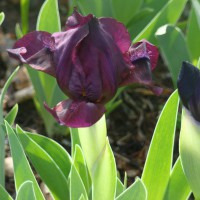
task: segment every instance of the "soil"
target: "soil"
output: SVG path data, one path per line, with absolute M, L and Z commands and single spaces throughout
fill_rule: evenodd
M 128 88 L 118 97 L 122 102 L 112 113 L 107 116 L 107 125 L 109 138 L 116 160 L 118 169 L 123 179 L 125 170 L 126 171 L 129 184 L 133 182 L 136 176 L 140 176 L 143 169 L 145 160 L 151 139 L 159 114 L 165 102 L 173 91 L 173 87 L 169 72 L 161 57 L 159 60 L 158 67 L 154 71 L 154 79 L 157 84 L 158 85 L 163 88 L 163 92 L 160 96 L 156 96 L 146 88 L 141 86 L 135 85 Z M 0 64 L 1 68 L 0 73 L 0 86 L 2 87 L 8 77 L 17 65 L 15 61 L 9 59 L 4 49 L 12 47 L 15 37 L 15 27 L 16 23 L 20 22 L 20 11 L 19 0 L 0 0 L 0 10 L 4 12 L 6 17 L 0 31 Z M 16 119 L 16 124 L 19 124 L 23 129 L 45 134 L 45 129 L 41 119 L 35 108 L 32 96 L 30 94 L 30 97 L 19 102 L 19 112 Z M 28 79 L 22 80 L 24 76 L 19 77 L 14 82 L 9 90 L 5 103 L 5 107 L 4 112 L 7 113 L 16 102 L 14 96 L 15 93 L 23 89 L 32 86 Z M 39 9 L 43 1 L 41 0 L 31 1 L 30 18 L 30 30 L 34 30 Z M 70 152 L 70 140 L 69 135 L 60 135 L 59 133 L 55 133 L 54 138 Z M 15 194 L 13 181 L 13 177 L 6 176 L 6 189 L 13 195 Z M 66 17 L 65 5 L 67 1 L 61 1 L 61 11 L 62 21 L 64 21 Z M 178 154 L 178 144 L 176 139 L 174 158 L 176 158 Z M 6 144 L 6 156 L 10 156 L 9 148 Z

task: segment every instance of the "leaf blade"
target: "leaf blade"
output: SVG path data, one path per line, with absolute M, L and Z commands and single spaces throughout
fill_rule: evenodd
M 128 188 L 115 199 L 118 200 L 126 200 L 130 199 L 135 200 L 146 200 L 147 198 L 147 191 L 144 184 L 141 179 L 137 178 L 137 180 Z
M 188 50 L 185 38 L 183 34 L 180 29 L 171 25 L 164 25 L 157 30 L 156 34 L 156 38 L 158 41 L 161 50 L 161 54 L 164 59 L 164 60 L 168 67 L 171 74 L 172 79 L 174 86 L 174 88 L 177 88 L 177 80 L 181 65 L 183 60 L 190 60 L 190 56 Z
M 31 161 L 34 167 L 42 179 L 48 187 L 52 194 L 55 199 L 56 200 L 60 199 L 64 199 L 69 196 L 68 185 L 66 177 L 64 175 L 58 166 L 48 153 L 43 149 L 33 140 L 21 129 L 17 126 L 17 132 L 23 147 L 24 148 L 27 155 Z
M 19 189 L 17 193 L 16 200 L 37 200 L 35 194 L 33 186 L 33 183 L 31 181 L 27 181 L 23 183 L 22 184 L 19 188 Z
M 155 129 L 148 153 L 143 172 L 142 176 L 142 180 L 147 188 L 148 194 L 148 200 L 158 200 L 163 199 L 164 194 L 167 186 L 170 174 L 172 162 L 173 150 L 174 139 L 178 109 L 179 101 L 178 97 L 178 93 L 176 90 L 170 97 L 166 103 L 161 113 Z M 152 173 L 152 169 L 154 169 L 154 173 Z
M 13 160 L 14 167 L 15 181 L 15 186 L 17 191 L 18 191 L 22 183 L 29 180 L 33 182 L 33 186 L 36 194 L 36 198 L 38 199 L 45 200 L 43 195 L 39 187 L 32 171 L 29 164 L 22 147 L 21 144 L 18 139 L 13 130 L 7 122 L 5 121 L 6 130 L 8 135 L 11 151 L 12 156 Z
M 172 170 L 168 184 L 167 189 L 165 193 L 165 195 L 164 200 L 170 200 L 174 199 L 183 200 L 189 199 L 188 198 L 191 192 L 191 190 L 189 186 L 183 171 L 181 164 L 180 157 L 179 157 L 176 162 Z

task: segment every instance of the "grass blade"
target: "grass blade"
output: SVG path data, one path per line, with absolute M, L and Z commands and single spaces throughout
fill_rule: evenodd
M 118 200 L 130 200 L 128 199 L 135 200 L 146 200 L 147 198 L 147 191 L 144 184 L 141 179 L 137 178 L 137 180 L 128 188 L 120 195 L 115 199 Z
M 49 154 L 43 149 L 33 140 L 25 133 L 24 134 L 23 130 L 18 127 L 16 128 L 17 132 L 23 147 L 25 151 L 32 163 L 34 167 L 42 179 L 48 187 L 53 196 L 55 200 L 63 200 L 69 197 L 68 185 L 67 180 L 65 176 L 62 172 L 61 170 Z
M 0 25 L 3 23 L 5 16 L 3 12 L 1 12 L 0 15 Z
M 49 138 L 38 134 L 34 134 L 27 132 L 25 132 L 29 138 L 30 138 L 40 146 L 43 150 L 47 152 L 47 153 L 55 162 L 61 170 L 67 179 L 69 175 L 71 167 L 71 158 L 67 151 L 59 144 L 53 140 Z
M 153 43 L 155 43 L 156 42 L 154 34 L 159 27 L 166 24 L 175 24 L 179 18 L 182 12 L 185 7 L 187 0 L 169 0 L 171 1 L 166 1 L 166 3 L 159 11 L 151 21 L 147 25 L 136 37 L 133 41 L 134 43 L 144 38 L 148 40 Z
M 32 181 L 34 189 L 36 195 L 36 199 L 38 199 L 45 200 L 41 191 L 35 178 L 27 159 L 20 142 L 15 134 L 15 133 L 9 124 L 5 121 L 6 129 L 8 135 L 11 152 L 13 160 L 14 167 L 15 183 L 16 190 L 18 191 L 21 185 L 22 184 L 26 181 Z
M 13 200 L 13 199 L 1 184 L 0 187 L 0 199 L 3 200 Z
M 175 132 L 178 109 L 179 101 L 177 90 L 170 97 L 166 103 L 161 113 L 155 129 L 148 153 L 143 172 L 142 176 L 142 180 L 145 185 L 147 189 L 148 195 L 148 200 L 158 200 L 163 199 L 164 195 L 169 179 L 172 165 L 173 149 Z M 152 172 L 153 169 L 153 174 Z
M 85 188 L 82 180 L 74 165 L 72 165 L 70 177 L 70 200 L 75 200 L 79 199 L 79 198 L 83 193 L 84 198 L 87 199 L 88 199 L 86 190 Z
M 116 188 L 115 199 L 117 197 L 122 193 L 124 193 L 122 192 L 126 189 L 123 184 L 118 177 L 117 180 Z
M 19 188 L 19 189 L 17 193 L 16 200 L 37 200 L 36 197 L 33 186 L 33 183 L 31 181 L 27 181 L 23 183 L 22 184 Z
M 18 112 L 18 104 L 15 104 L 15 105 L 6 116 L 5 119 L 10 125 L 13 125 L 14 122 Z
M 191 190 L 189 186 L 184 173 L 181 165 L 180 158 L 178 158 L 172 170 L 168 184 L 167 191 L 166 189 L 164 200 L 170 200 L 175 199 L 180 200 L 184 200 L 188 199 L 189 196 L 191 192 Z
M 200 36 L 199 38 L 200 30 L 200 24 L 198 22 L 198 17 L 200 20 L 200 15 L 194 11 L 194 8 L 192 8 L 190 12 L 190 14 L 187 25 L 187 30 L 186 39 L 188 47 L 188 49 L 190 52 L 191 57 L 193 65 L 196 66 L 200 55 Z
M 20 0 L 21 17 L 22 29 L 22 33 L 25 34 L 28 32 L 29 28 L 29 20 L 28 22 L 29 16 L 29 8 L 30 0 Z
M 115 191 L 117 180 L 117 176 L 115 160 L 110 146 L 108 140 L 106 136 L 107 135 L 105 117 L 104 115 L 97 123 L 90 127 L 86 128 L 79 128 L 78 131 L 82 149 L 84 153 L 85 158 L 89 171 L 92 181 L 93 186 L 92 191 L 93 199 L 98 200 L 109 200 L 114 199 L 115 195 Z M 106 176 L 106 181 L 104 180 Z
M 1 91 L 0 98 L 0 183 L 4 188 L 5 182 L 5 174 L 4 165 L 5 151 L 4 147 L 5 137 L 5 133 L 6 135 L 4 128 L 3 130 L 2 124 L 4 124 L 3 117 L 3 105 L 4 97 L 14 77 L 18 71 L 19 69 L 19 67 L 14 70 L 14 71 L 10 76 L 6 82 L 4 86 Z M 0 17 L 5 15 L 1 13 L 0 16 Z
M 182 61 L 185 60 L 189 61 L 191 59 L 190 58 L 187 46 L 184 35 L 183 34 L 180 29 L 171 25 L 166 25 L 159 28 L 156 33 L 156 37 L 158 41 L 161 50 L 161 54 L 163 57 L 165 62 L 168 67 L 171 74 L 172 79 L 174 86 L 174 88 L 177 88 L 177 80 L 180 69 L 181 64 L 182 66 Z
M 200 182 L 200 170 L 199 172 L 200 166 L 200 153 L 199 149 L 200 145 L 200 134 L 199 123 L 195 121 L 191 115 L 191 113 L 184 108 L 183 109 L 180 135 L 179 142 L 179 147 L 180 157 L 184 173 L 196 200 L 200 200 L 200 192 L 199 188 Z
M 76 145 L 75 151 L 74 162 L 74 166 L 79 174 L 86 190 L 88 195 L 89 195 L 89 194 L 91 187 L 91 182 L 88 171 L 86 163 L 84 157 L 83 152 L 79 145 Z

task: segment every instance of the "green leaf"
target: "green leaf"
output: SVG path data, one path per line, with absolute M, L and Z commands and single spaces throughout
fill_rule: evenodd
M 197 65 L 197 68 L 200 69 L 200 57 L 199 57 Z
M 0 15 L 0 26 L 4 20 L 5 16 L 3 12 L 1 12 Z
M 148 40 L 153 43 L 157 42 L 156 41 L 154 35 L 156 31 L 159 27 L 168 23 L 169 24 L 175 24 L 179 18 L 182 12 L 185 7 L 187 0 L 178 0 L 180 1 L 174 0 L 169 0 L 171 1 L 167 1 L 165 5 L 161 8 L 149 23 L 136 37 L 133 41 L 134 42 L 136 42 L 144 38 Z
M 10 85 L 14 77 L 18 71 L 19 69 L 19 67 L 17 67 L 14 71 L 9 77 L 1 91 L 0 98 L 0 124 L 4 123 L 3 122 L 3 115 L 2 117 L 3 109 L 3 105 L 4 97 L 8 89 L 8 88 Z
M 69 175 L 71 168 L 71 158 L 67 151 L 59 144 L 53 140 L 47 137 L 37 134 L 30 133 L 28 132 L 24 132 L 35 142 L 54 160 L 56 164 L 65 176 L 67 180 Z
M 175 89 L 177 86 L 177 80 L 181 65 L 184 60 L 190 60 L 188 50 L 184 36 L 179 28 L 175 27 L 171 25 L 166 25 L 159 28 L 156 33 L 156 37 L 158 41 L 161 50 L 162 58 L 163 56 L 165 62 L 169 69 L 173 82 Z
M 135 200 L 146 200 L 147 198 L 147 191 L 143 182 L 138 177 L 137 180 L 128 188 L 120 195 L 115 199 L 118 200 L 130 200 L 128 199 Z
M 126 1 L 118 0 L 112 0 L 112 7 L 114 15 L 114 19 L 115 18 L 121 22 L 125 24 L 127 24 L 134 15 L 139 11 L 141 6 L 143 2 L 143 0 L 124 0 Z M 124 11 L 123 13 L 122 11 L 122 7 Z
M 84 186 L 87 192 L 87 194 L 89 194 L 91 187 L 91 182 L 88 172 L 85 160 L 83 154 L 82 150 L 79 145 L 76 145 L 75 149 L 74 164 L 75 167 L 80 176 L 82 181 L 83 181 Z
M 0 199 L 3 200 L 13 200 L 13 199 L 1 184 L 0 187 Z
M 188 47 L 188 49 L 190 52 L 191 57 L 192 61 L 192 62 L 196 67 L 200 54 L 200 36 L 199 38 L 200 30 L 200 25 L 198 23 L 198 18 L 200 18 L 200 16 L 196 13 L 194 12 L 194 8 L 192 8 L 190 12 L 190 17 L 189 15 L 187 30 L 186 39 Z
M 119 196 L 125 189 L 125 188 L 123 184 L 118 177 L 117 180 L 116 189 L 115 198 Z
M 81 145 L 80 142 L 78 130 L 77 128 L 70 128 L 71 143 L 71 152 L 72 158 L 74 158 L 75 150 L 75 146 L 78 145 L 80 146 Z
M 92 191 L 93 199 L 98 200 L 103 200 L 101 199 L 108 200 L 114 199 L 115 195 L 115 188 L 117 181 L 117 174 L 115 160 L 112 150 L 109 143 L 108 138 L 105 145 L 105 146 L 98 158 L 94 164 L 92 174 L 92 180 L 93 186 Z M 105 178 L 106 176 L 106 180 L 105 182 Z
M 0 127 L 0 185 L 4 186 L 5 188 L 5 169 L 4 165 L 5 153 L 5 137 L 6 133 L 3 126 L 1 124 Z M 3 114 L 0 113 L 2 116 Z
M 200 145 L 200 134 L 199 123 L 195 121 L 193 117 L 192 118 L 191 113 L 184 108 L 183 107 L 182 119 L 180 136 L 179 141 L 179 145 L 180 157 L 184 173 L 196 200 L 200 200 L 200 192 L 199 188 L 200 182 L 200 170 L 199 172 L 200 166 L 200 153 L 199 149 Z
M 198 25 L 200 28 L 200 13 L 199 12 L 200 8 L 200 4 L 198 0 L 192 0 L 192 2 L 195 14 L 196 14 Z
M 86 15 L 91 13 L 95 15 L 96 17 L 98 13 L 97 12 L 96 3 L 92 0 L 73 0 L 73 7 L 78 7 L 80 11 L 83 15 Z
M 28 22 L 29 16 L 29 8 L 30 0 L 20 0 L 21 17 L 22 29 L 22 33 L 25 34 L 28 32 L 29 28 L 29 20 Z
M 90 127 L 84 128 L 78 128 L 79 137 L 84 155 L 89 171 L 92 180 L 93 186 L 92 191 L 93 199 L 98 200 L 109 200 L 114 199 L 115 193 L 115 189 L 117 181 L 117 176 L 115 160 L 106 135 L 107 135 L 105 117 L 104 115 L 97 123 Z M 106 181 L 104 180 L 106 176 Z
M 128 183 L 127 177 L 127 173 L 125 171 L 124 176 L 124 184 L 125 190 L 127 187 L 127 181 Z
M 82 194 L 79 199 L 80 200 L 85 200 L 84 195 Z
M 35 29 L 42 31 L 48 31 L 50 33 L 59 32 L 61 30 L 60 19 L 58 7 L 58 3 L 57 0 L 46 0 L 43 5 L 39 13 L 38 19 L 37 22 L 37 28 Z
M 76 169 L 74 165 L 72 165 L 70 177 L 70 200 L 75 200 L 79 199 L 79 197 L 83 194 L 85 199 L 88 199 L 86 190 L 79 174 Z
M 38 199 L 45 200 L 41 191 L 36 180 L 29 164 L 22 147 L 20 142 L 15 134 L 15 133 L 9 124 L 5 121 L 6 129 L 8 135 L 11 151 L 12 156 L 13 160 L 14 167 L 15 181 L 15 185 L 17 192 L 22 184 L 26 181 L 32 181 L 34 189 L 36 195 L 36 199 Z
M 49 99 L 53 98 L 52 96 L 46 97 L 45 94 L 45 88 L 50 86 L 48 84 L 44 85 L 42 85 L 42 81 L 40 77 L 41 77 L 43 72 L 40 72 L 35 70 L 28 66 L 27 69 L 29 76 L 34 87 L 35 93 L 34 102 L 36 107 L 44 122 L 46 130 L 48 135 L 51 136 L 53 135 L 53 128 L 55 121 L 54 119 L 44 107 L 43 103 L 47 101 L 48 103 L 47 98 Z M 51 84 L 53 80 L 54 82 L 53 77 L 49 82 L 51 87 Z M 48 82 L 48 80 L 47 79 L 51 77 L 46 78 L 46 82 Z M 56 83 L 57 82 L 53 83 L 56 84 Z M 46 76 L 48 76 L 47 74 Z M 53 85 L 52 87 L 54 87 Z
M 19 39 L 23 37 L 23 34 L 20 26 L 18 22 L 15 27 L 15 32 L 17 39 Z
M 112 0 L 94 0 L 96 1 L 90 0 L 75 0 L 75 3 L 74 1 L 73 6 L 78 7 L 80 11 L 83 15 L 87 15 L 92 13 L 93 14 L 97 17 L 103 17 L 101 16 L 107 17 L 111 17 L 112 15 L 111 3 L 109 2 Z
M 60 200 L 65 199 L 70 196 L 69 195 L 67 179 L 61 170 L 49 154 L 43 149 L 33 140 L 26 134 L 22 130 L 18 125 L 17 129 L 16 129 L 21 142 L 23 147 L 31 162 L 43 181 L 44 181 L 47 186 L 52 194 L 55 200 Z
M 99 156 L 105 148 L 107 131 L 106 129 L 106 125 L 105 116 L 103 116 L 97 123 L 90 127 L 84 128 L 77 128 L 81 145 L 88 168 L 91 176 L 92 176 L 93 168 L 96 161 Z
M 146 187 L 148 192 L 148 200 L 158 200 L 163 199 L 166 188 L 169 180 L 172 163 L 173 152 L 174 138 L 175 133 L 177 116 L 178 110 L 179 100 L 177 91 L 175 91 L 170 97 L 166 103 L 161 113 L 157 123 L 149 149 L 142 176 L 142 180 Z
M 21 184 L 17 193 L 16 200 L 37 200 L 36 197 L 33 186 L 33 183 L 30 181 L 25 181 L 25 182 Z
M 180 158 L 178 158 L 174 166 L 170 175 L 170 178 L 168 183 L 167 190 L 166 189 L 164 200 L 170 200 L 175 199 L 180 200 L 184 200 L 188 199 L 191 192 L 191 190 L 189 186 L 185 176 L 181 165 Z
M 18 104 L 15 104 L 15 105 L 6 116 L 5 119 L 11 126 L 14 122 L 18 112 Z

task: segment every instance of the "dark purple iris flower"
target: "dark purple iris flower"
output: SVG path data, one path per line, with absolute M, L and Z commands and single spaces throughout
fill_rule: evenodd
M 161 92 L 160 88 L 153 86 L 151 72 L 156 66 L 158 56 L 158 52 L 157 48 L 145 40 L 131 45 L 130 37 L 124 25 L 111 18 L 100 18 L 98 19 L 91 14 L 87 16 L 82 16 L 75 10 L 73 14 L 67 19 L 65 31 L 52 34 L 42 31 L 35 31 L 28 34 L 16 42 L 13 48 L 8 50 L 10 55 L 24 63 L 28 64 L 33 68 L 44 72 L 56 78 L 58 85 L 70 99 L 58 103 L 55 107 L 50 108 L 45 104 L 46 109 L 51 113 L 60 124 L 72 127 L 87 127 L 92 125 L 100 119 L 105 112 L 105 104 L 113 98 L 117 91 L 118 87 L 127 85 L 133 83 L 141 83 L 146 85 L 152 89 L 157 95 Z
M 179 75 L 178 82 L 177 81 L 179 95 L 185 108 L 190 111 L 190 112 L 194 119 L 200 122 L 200 71 L 199 69 L 188 62 L 183 62 L 181 70 Z

